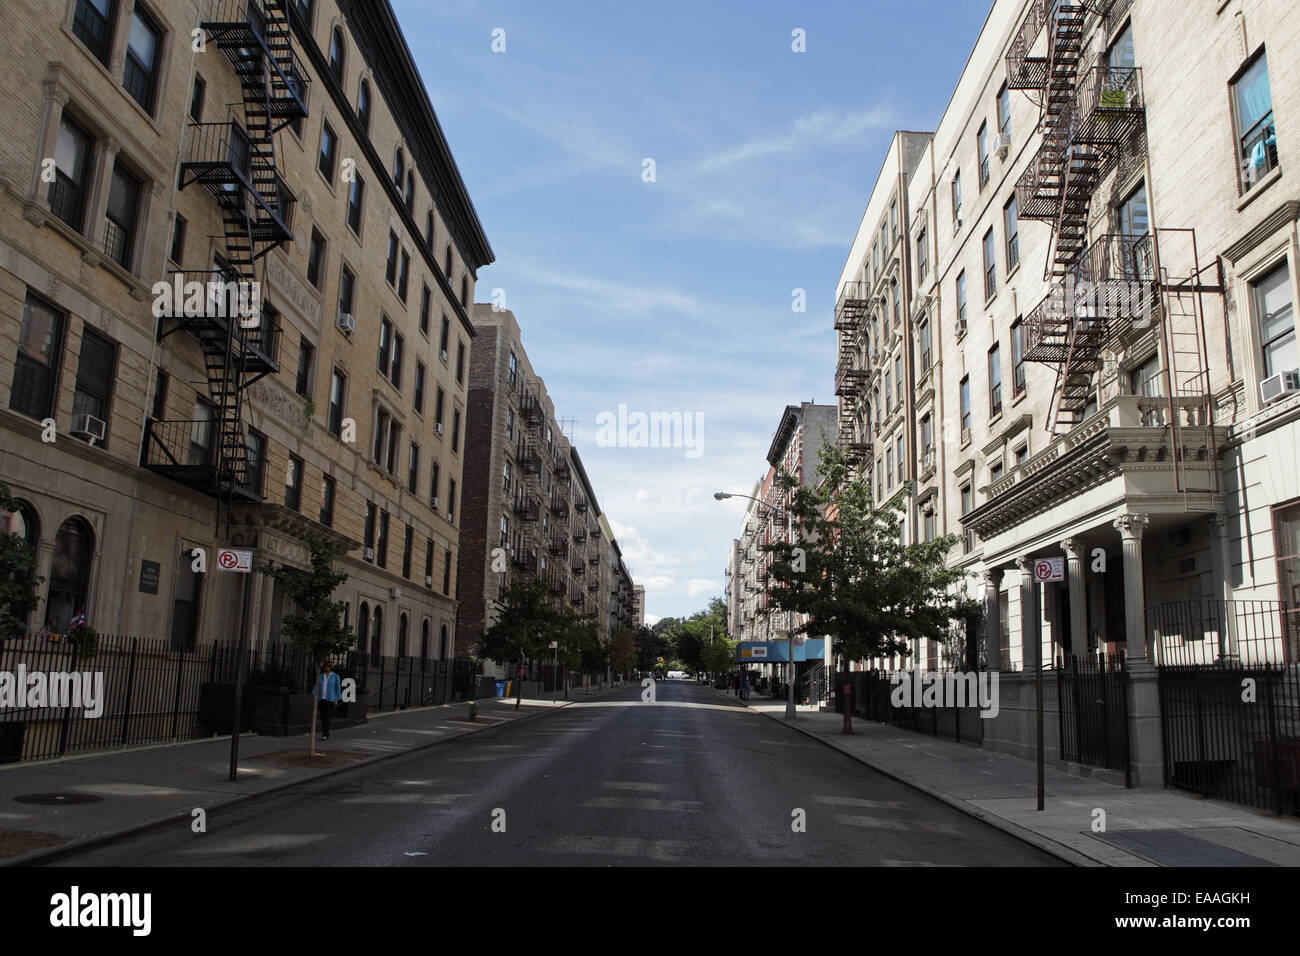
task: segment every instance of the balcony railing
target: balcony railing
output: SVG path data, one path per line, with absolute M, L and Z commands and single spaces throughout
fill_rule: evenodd
M 201 24 L 211 40 L 222 50 L 240 75 L 264 89 L 268 76 L 270 81 L 269 107 L 271 115 L 285 122 L 307 117 L 306 95 L 311 78 L 291 45 L 289 27 L 274 7 L 284 8 L 289 0 L 271 4 L 264 0 L 216 0 L 210 17 Z M 280 28 L 274 31 L 268 28 L 273 21 Z
M 850 281 L 843 284 L 837 302 L 835 313 L 835 328 L 842 331 L 854 328 L 866 315 L 870 307 L 870 283 L 863 281 Z
M 249 501 L 259 497 L 253 487 L 247 459 L 228 459 L 218 467 L 217 452 L 220 436 L 217 423 L 211 419 L 185 420 L 150 420 L 146 427 L 142 464 L 147 469 L 209 494 L 218 494 L 227 488 Z
M 1105 145 L 1121 142 L 1135 131 L 1140 122 L 1144 106 L 1141 69 L 1104 66 L 1098 66 L 1084 72 L 1078 79 L 1072 119 L 1071 134 L 1075 142 Z
M 193 183 L 203 185 L 223 208 L 250 215 L 256 240 L 264 242 L 286 241 L 294 237 L 289 224 L 295 199 L 277 170 L 258 161 L 246 137 L 232 123 L 190 123 L 188 148 L 182 163 L 181 188 Z

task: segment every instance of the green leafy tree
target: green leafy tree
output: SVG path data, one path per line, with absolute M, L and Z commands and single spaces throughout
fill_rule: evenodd
M 559 638 L 552 636 L 559 631 L 562 619 L 551 602 L 547 583 L 533 575 L 517 573 L 512 575 L 494 604 L 497 612 L 496 619 L 484 632 L 479 642 L 478 656 L 517 666 L 529 660 L 542 659 L 546 656 L 549 642 Z M 516 710 L 522 699 L 522 682 L 518 680 Z
M 25 636 L 28 618 L 39 603 L 39 586 L 44 577 L 36 574 L 37 558 L 35 550 L 21 535 L 8 533 L 0 537 L 0 644 L 11 639 L 20 639 Z M 6 485 L 0 483 L 0 511 L 15 512 L 18 506 Z
M 874 502 L 870 482 L 856 480 L 840 448 L 827 441 L 820 452 L 816 485 L 800 487 L 788 474 L 778 478 L 792 496 L 789 509 L 797 540 L 766 545 L 761 549 L 773 556 L 768 592 L 775 607 L 808 617 L 794 632 L 831 637 L 834 654 L 844 662 L 894 654 L 907 656 L 914 641 L 923 638 L 941 641 L 947 638 L 952 622 L 976 611 L 976 603 L 957 592 L 964 576 L 961 569 L 947 566 L 946 557 L 959 538 L 952 534 L 929 542 L 905 545 L 899 530 L 912 489 L 908 486 L 884 502 Z M 845 707 L 844 733 L 852 733 L 851 712 Z
M 568 672 L 583 667 L 585 657 L 599 650 L 598 625 L 594 617 L 576 612 L 568 608 L 557 611 L 552 631 L 557 647 L 554 652 L 555 659 L 564 666 L 564 689 L 566 700 L 568 696 Z
M 713 640 L 703 648 L 702 661 L 703 669 L 709 673 L 715 675 L 725 672 L 735 666 L 738 642 L 730 639 L 721 633 L 716 633 Z
M 294 603 L 295 612 L 282 620 L 281 629 L 294 645 L 309 656 L 313 678 L 313 699 L 319 692 L 318 670 L 324 660 L 351 647 L 354 640 L 351 626 L 343 623 L 345 602 L 332 600 L 335 590 L 348 579 L 348 574 L 336 568 L 335 563 L 343 554 L 342 548 L 333 542 L 320 536 L 310 535 L 307 540 L 310 553 L 310 569 L 304 572 L 294 568 L 259 565 L 256 570 L 275 579 Z M 314 706 L 312 716 L 309 752 L 315 754 L 317 710 Z
M 631 630 L 624 628 L 620 628 L 612 631 L 610 645 L 610 665 L 621 674 L 625 675 L 634 667 L 636 662 L 637 648 L 635 636 Z
M 39 602 L 39 586 L 43 578 L 36 574 L 37 562 L 35 550 L 21 535 L 8 533 L 0 537 L 0 643 L 25 636 L 27 619 Z M 8 487 L 0 483 L 0 511 L 15 512 L 17 507 Z

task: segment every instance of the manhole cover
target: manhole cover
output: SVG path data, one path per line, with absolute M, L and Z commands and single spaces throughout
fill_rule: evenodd
M 14 797 L 15 801 L 28 804 L 47 805 L 63 805 L 86 804 L 102 802 L 103 798 L 99 796 L 87 793 L 39 793 Z

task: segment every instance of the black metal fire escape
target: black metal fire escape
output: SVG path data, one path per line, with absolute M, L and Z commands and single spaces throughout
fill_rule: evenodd
M 281 175 L 276 158 L 275 133 L 285 125 L 308 116 L 304 96 L 308 78 L 293 50 L 285 0 L 220 0 L 202 26 L 206 40 L 222 51 L 233 67 L 242 87 L 243 123 L 191 123 L 187 131 L 187 147 L 179 170 L 179 189 L 198 184 L 211 194 L 221 211 L 226 248 L 216 270 L 178 273 L 184 288 L 203 288 L 202 303 L 174 301 L 159 330 L 160 339 L 181 328 L 195 335 L 202 347 L 211 408 L 211 420 L 151 423 L 145 454 L 145 466 L 215 496 L 228 507 L 235 500 L 256 500 L 259 490 L 250 486 L 250 463 L 243 419 L 244 392 L 258 379 L 277 372 L 278 328 L 262 310 L 259 262 L 273 249 L 294 238 L 289 217 L 294 200 Z
M 869 285 L 866 281 L 850 281 L 845 283 L 837 302 L 834 326 L 839 336 L 839 349 L 835 383 L 835 394 L 840 398 L 839 411 L 838 444 L 845 452 L 850 464 L 858 465 L 870 456 L 870 443 L 866 436 L 860 434 L 857 408 L 870 375 L 870 370 L 863 345 L 865 337 L 864 323 L 870 308 Z

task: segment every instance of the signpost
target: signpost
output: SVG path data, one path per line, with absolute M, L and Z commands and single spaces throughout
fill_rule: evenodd
M 1033 636 L 1035 644 L 1036 733 L 1037 737 L 1036 769 L 1037 783 L 1037 810 L 1044 811 L 1045 783 L 1045 758 L 1043 698 L 1043 672 L 1041 622 L 1041 593 L 1043 584 L 1064 582 L 1065 578 L 1065 557 L 1043 557 L 1033 559 Z
M 1065 578 L 1065 559 L 1061 557 L 1034 558 L 1033 572 L 1035 584 L 1064 582 Z
M 240 577 L 240 625 L 236 656 L 234 700 L 234 710 L 232 718 L 232 733 L 229 776 L 230 781 L 237 780 L 237 766 L 242 713 L 242 693 L 243 663 L 247 630 L 248 605 L 250 594 L 247 583 L 247 577 Z M 249 550 L 218 549 L 218 570 L 248 575 L 252 570 L 253 551 Z

